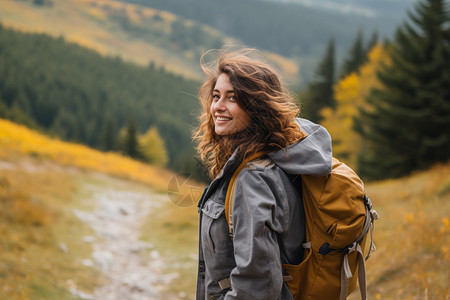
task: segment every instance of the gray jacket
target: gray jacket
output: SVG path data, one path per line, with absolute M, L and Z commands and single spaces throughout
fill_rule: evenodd
M 267 155 L 273 163 L 265 167 L 256 164 L 242 170 L 237 179 L 232 217 L 234 226 L 233 240 L 230 236 L 224 212 L 225 199 L 229 180 L 240 162 L 234 153 L 228 161 L 221 172 L 211 183 L 199 203 L 200 221 L 200 232 L 199 263 L 197 287 L 197 300 L 225 299 L 258 300 L 293 299 L 283 279 L 282 263 L 299 264 L 303 257 L 303 249 L 301 245 L 305 240 L 305 219 L 300 194 L 291 182 L 296 175 L 309 174 L 324 175 L 331 172 L 331 139 L 327 131 L 322 127 L 304 119 L 298 119 L 299 127 L 309 135 L 303 140 L 284 149 Z M 231 278 L 231 288 L 221 289 L 218 282 L 227 278 Z

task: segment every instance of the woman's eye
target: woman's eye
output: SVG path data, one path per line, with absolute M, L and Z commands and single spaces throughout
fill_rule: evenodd
M 230 100 L 235 101 L 236 100 L 236 96 L 234 95 L 233 95 L 229 97 Z
M 216 101 L 220 98 L 219 95 L 213 95 L 212 97 L 213 101 Z

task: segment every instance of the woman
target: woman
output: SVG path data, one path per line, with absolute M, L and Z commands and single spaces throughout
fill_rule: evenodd
M 199 204 L 200 218 L 200 237 L 197 299 L 293 299 L 283 278 L 282 264 L 299 264 L 303 257 L 302 244 L 305 240 L 305 217 L 299 193 L 291 182 L 301 173 L 324 175 L 331 171 L 331 140 L 325 129 L 308 121 L 296 118 L 299 110 L 285 89 L 278 74 L 270 65 L 255 57 L 253 49 L 219 53 L 217 61 L 211 66 L 202 66 L 207 78 L 198 93 L 203 109 L 200 119 L 200 126 L 194 137 L 198 142 L 198 151 L 213 180 L 204 194 Z M 271 161 L 266 165 L 253 165 L 242 170 L 237 178 L 233 208 L 232 221 L 235 229 L 231 238 L 224 211 L 225 197 L 231 176 L 242 160 L 261 152 Z

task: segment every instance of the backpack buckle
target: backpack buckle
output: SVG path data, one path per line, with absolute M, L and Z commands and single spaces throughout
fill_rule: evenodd
M 320 247 L 319 252 L 320 254 L 325 255 L 331 252 L 334 249 L 331 249 L 329 243 L 325 243 Z
M 372 210 L 372 203 L 370 199 L 370 197 L 368 197 L 365 193 L 364 198 L 364 202 L 367 207 L 368 207 L 369 211 Z

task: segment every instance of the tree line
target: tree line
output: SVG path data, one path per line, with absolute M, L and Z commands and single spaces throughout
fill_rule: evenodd
M 325 125 L 333 135 L 335 155 L 345 160 L 358 169 L 363 176 L 370 179 L 378 179 L 402 176 L 416 170 L 426 169 L 434 163 L 447 161 L 450 157 L 450 14 L 448 1 L 438 0 L 424 0 L 417 3 L 413 11 L 408 12 L 408 20 L 398 27 L 393 39 L 377 43 L 376 33 L 365 46 L 360 32 L 357 36 L 339 74 L 337 76 L 334 48 L 334 40 L 330 39 L 327 50 L 317 67 L 314 79 L 299 96 L 306 116 Z

